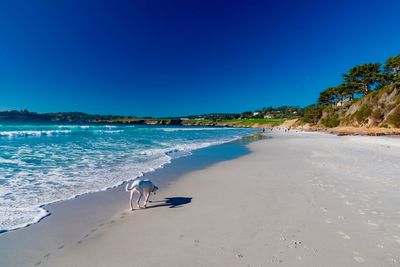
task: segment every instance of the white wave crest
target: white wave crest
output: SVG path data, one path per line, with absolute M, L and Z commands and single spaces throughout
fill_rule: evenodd
M 67 134 L 71 132 L 71 130 L 23 130 L 21 131 L 4 131 L 0 132 L 0 136 L 12 137 L 37 136 L 37 137 L 42 136 L 50 136 L 54 134 Z
M 125 131 L 123 130 L 96 130 L 93 132 L 100 133 L 120 133 Z

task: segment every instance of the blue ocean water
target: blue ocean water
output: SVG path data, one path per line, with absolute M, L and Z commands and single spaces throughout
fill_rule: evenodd
M 102 190 L 120 184 L 124 181 L 137 177 L 171 162 L 173 158 L 189 155 L 192 150 L 228 142 L 250 134 L 254 129 L 197 127 L 147 126 L 117 125 L 90 125 L 30 124 L 2 123 L 0 127 L 0 232 L 26 226 L 39 220 L 48 213 L 39 206 L 57 201 L 71 198 L 84 193 Z

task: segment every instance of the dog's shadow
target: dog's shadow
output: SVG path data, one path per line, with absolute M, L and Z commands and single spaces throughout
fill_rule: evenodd
M 147 207 L 147 209 L 154 208 L 162 207 L 177 208 L 181 207 L 184 205 L 191 203 L 192 199 L 191 197 L 171 197 L 169 198 L 165 198 L 164 200 L 156 201 L 150 201 L 148 202 L 152 204 Z M 153 203 L 157 203 L 159 204 L 154 204 L 154 206 Z

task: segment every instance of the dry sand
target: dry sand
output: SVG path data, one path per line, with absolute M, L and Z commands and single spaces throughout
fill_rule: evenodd
M 237 159 L 218 163 L 207 168 L 189 173 L 167 187 L 161 189 L 148 209 L 128 211 L 128 204 L 119 207 L 116 214 L 105 221 L 93 222 L 91 230 L 81 229 L 80 238 L 65 237 L 66 243 L 55 245 L 34 262 L 30 262 L 30 266 L 152 266 L 364 266 L 398 266 L 400 262 L 400 139 L 385 137 L 338 137 L 333 135 L 316 133 L 273 133 L 273 138 L 254 142 L 249 145 L 252 153 Z

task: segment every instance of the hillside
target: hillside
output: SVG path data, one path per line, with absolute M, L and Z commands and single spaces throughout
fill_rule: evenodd
M 400 128 L 400 84 L 391 84 L 377 91 L 374 91 L 363 97 L 354 101 L 349 101 L 341 105 L 332 105 L 324 109 L 318 124 L 327 127 L 345 126 L 362 127 L 372 127 L 395 128 Z
M 385 64 L 377 63 L 369 63 L 360 65 L 350 68 L 348 72 L 342 75 L 343 78 L 342 83 L 336 86 L 327 88 L 320 93 L 317 103 L 304 108 L 302 116 L 295 126 L 303 129 L 320 130 L 326 130 L 342 134 L 400 134 L 400 55 L 388 58 Z
M 374 91 L 363 98 L 357 101 L 348 108 L 340 125 L 349 126 L 362 126 L 373 127 L 396 128 L 400 127 L 400 84 L 392 84 L 378 91 Z

